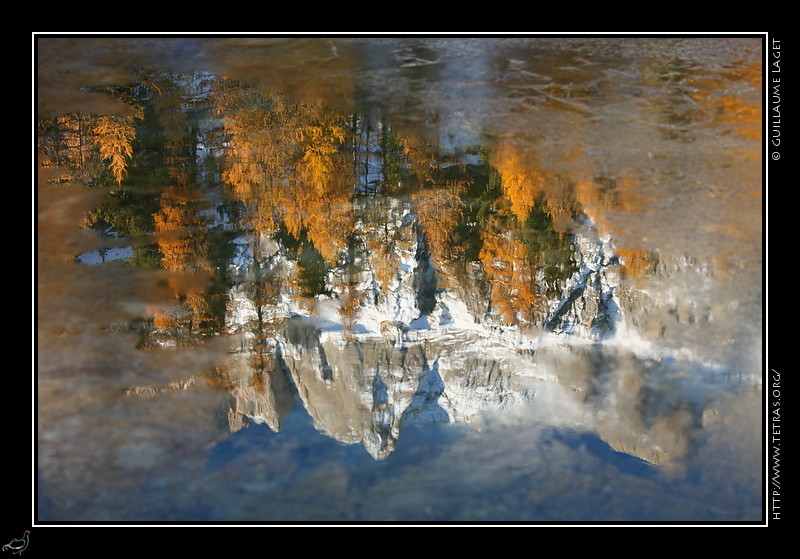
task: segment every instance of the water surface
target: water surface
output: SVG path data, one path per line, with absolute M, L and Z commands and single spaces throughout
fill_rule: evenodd
M 394 38 L 43 38 L 38 39 L 37 329 L 37 520 L 43 522 L 470 522 L 742 522 L 762 519 L 762 47 L 760 39 Z

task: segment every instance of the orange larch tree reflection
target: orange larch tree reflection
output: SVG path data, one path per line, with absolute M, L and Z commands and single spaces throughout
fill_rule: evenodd
M 512 228 L 504 226 L 502 218 L 494 218 L 482 232 L 481 237 L 483 244 L 480 255 L 484 270 L 491 285 L 490 299 L 492 307 L 508 325 L 530 325 L 534 323 L 538 310 L 537 305 L 540 301 L 537 285 L 537 270 L 530 263 L 526 246 L 516 236 Z
M 511 211 L 520 223 L 524 223 L 536 203 L 536 199 L 544 192 L 544 175 L 526 159 L 526 155 L 512 145 L 507 143 L 500 146 L 492 152 L 491 162 L 500 176 L 503 192 L 509 201 Z
M 458 248 L 453 245 L 453 231 L 461 218 L 465 205 L 461 197 L 463 189 L 460 185 L 425 188 L 415 193 L 412 197 L 413 204 L 418 222 L 424 234 L 430 255 L 435 262 L 444 263 L 457 257 Z
M 496 169 L 501 179 L 502 189 L 510 204 L 510 209 L 520 224 L 524 224 L 538 203 L 550 217 L 554 229 L 562 235 L 571 230 L 575 222 L 575 217 L 581 210 L 581 206 L 576 198 L 572 182 L 562 175 L 546 171 L 541 168 L 535 153 L 521 149 L 511 143 L 503 143 L 491 152 L 491 163 Z
M 194 335 L 217 331 L 220 325 L 219 318 L 214 311 L 213 295 L 208 291 L 213 284 L 214 267 L 209 258 L 209 242 L 204 232 L 204 226 L 194 207 L 198 201 L 193 197 L 191 189 L 174 188 L 163 192 L 161 199 L 161 208 L 153 215 L 154 231 L 161 258 L 161 267 L 169 273 L 166 280 L 176 302 L 175 306 L 155 309 L 153 315 L 155 327 L 160 330 L 170 330 L 180 337 L 180 332 Z
M 121 185 L 127 174 L 133 154 L 137 123 L 143 118 L 139 108 L 134 106 L 132 114 L 108 115 L 94 115 L 74 113 L 39 121 L 39 151 L 42 156 L 41 164 L 45 167 L 61 167 L 63 180 L 76 180 L 89 183 L 103 182 L 105 173 L 109 173 L 112 180 Z
M 334 264 L 344 247 L 343 241 L 353 224 L 351 201 L 354 183 L 353 168 L 346 149 L 350 132 L 344 117 L 317 105 L 293 105 L 274 94 L 266 96 L 239 87 L 231 87 L 218 97 L 217 112 L 224 118 L 224 131 L 226 136 L 224 181 L 231 185 L 233 194 L 245 207 L 247 225 L 258 233 L 273 234 L 282 226 L 295 238 L 306 236 L 328 263 Z

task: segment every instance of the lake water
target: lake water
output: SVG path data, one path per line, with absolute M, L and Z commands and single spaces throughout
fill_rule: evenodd
M 763 519 L 762 41 L 758 38 L 288 37 L 45 37 L 37 39 L 38 184 L 36 188 L 36 521 L 41 522 L 470 523 L 626 523 L 757 522 Z

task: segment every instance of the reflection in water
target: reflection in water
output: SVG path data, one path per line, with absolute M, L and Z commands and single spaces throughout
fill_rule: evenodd
M 148 424 L 186 424 L 185 445 L 214 440 L 211 457 L 196 449 L 187 460 L 208 463 L 192 499 L 170 511 L 148 501 L 161 498 L 154 480 L 132 513 L 111 501 L 70 505 L 70 491 L 43 484 L 42 519 L 97 518 L 304 520 L 570 520 L 751 520 L 759 518 L 760 420 L 749 415 L 760 402 L 760 171 L 760 65 L 756 47 L 747 63 L 720 68 L 668 57 L 633 58 L 624 47 L 616 53 L 549 51 L 547 42 L 514 43 L 496 60 L 445 63 L 459 44 L 469 53 L 472 42 L 379 42 L 364 63 L 369 79 L 384 76 L 406 103 L 409 84 L 442 84 L 494 72 L 479 97 L 437 97 L 442 137 L 407 125 L 389 99 L 382 109 L 331 104 L 282 73 L 281 92 L 231 65 L 240 80 L 206 71 L 183 73 L 140 67 L 126 84 L 86 90 L 118 100 L 121 110 L 108 116 L 79 111 L 39 118 L 40 166 L 52 174 L 40 189 L 76 184 L 100 193 L 101 201 L 84 209 L 81 225 L 93 234 L 93 247 L 72 255 L 96 274 L 135 271 L 141 295 L 127 295 L 102 331 L 140 352 L 114 381 L 126 398 L 103 383 L 94 388 L 131 427 L 130 439 L 113 437 L 116 458 L 144 479 L 164 475 L 164 487 L 178 483 L 167 473 L 155 471 L 171 453 L 160 437 L 148 442 Z M 319 79 L 343 81 L 362 42 L 223 42 L 214 56 L 236 55 L 238 62 L 275 58 L 275 72 L 295 56 L 332 71 Z M 720 482 L 695 485 L 711 453 L 739 453 L 748 472 L 734 475 L 739 501 L 722 494 L 704 511 L 693 501 Z M 40 371 L 42 418 L 40 477 L 59 480 L 52 435 L 60 429 L 47 397 L 63 389 L 47 356 Z M 251 466 L 255 494 L 292 502 L 268 511 L 252 502 L 228 505 L 218 475 L 239 476 Z M 496 95 L 503 127 L 459 133 L 450 121 L 464 108 L 483 112 Z M 556 501 L 566 492 L 564 476 L 595 476 L 619 496 L 597 509 L 595 486 L 571 487 L 573 517 Z M 637 492 L 654 492 L 653 481 L 674 484 L 684 498 L 642 512 Z M 284 452 L 318 434 L 346 445 L 347 450 L 314 443 L 305 459 Z M 227 435 L 187 425 L 208 420 L 190 410 L 210 405 Z M 419 495 L 402 504 L 394 495 L 420 467 Z M 751 423 L 735 452 L 726 448 L 742 417 Z M 471 486 L 468 499 L 450 476 L 432 477 L 433 467 L 451 471 Z M 720 163 L 718 155 L 731 145 L 746 158 Z M 445 496 L 426 502 L 424 487 L 439 486 Z M 381 463 L 392 469 L 396 487 L 374 469 Z M 55 331 L 51 321 L 40 325 L 40 343 Z M 376 511 L 371 499 L 389 499 L 387 513 Z M 522 118 L 534 127 L 521 133 L 512 122 Z M 495 452 L 528 465 L 490 458 Z M 106 358 L 94 367 L 118 368 Z M 68 350 L 41 346 L 40 354 Z M 40 288 L 58 281 L 40 276 Z M 361 445 L 373 462 L 357 457 Z

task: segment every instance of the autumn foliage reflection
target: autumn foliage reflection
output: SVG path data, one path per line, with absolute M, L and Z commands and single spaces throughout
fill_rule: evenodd
M 365 292 L 357 290 L 358 276 L 338 287 L 325 285 L 322 279 L 328 272 L 341 278 L 337 268 L 345 265 L 348 242 L 355 235 L 366 249 L 378 290 L 387 291 L 397 277 L 398 255 L 397 228 L 384 226 L 390 209 L 381 207 L 376 186 L 382 195 L 394 195 L 405 189 L 425 253 L 437 274 L 437 289 L 453 288 L 465 281 L 464 271 L 470 262 L 479 263 L 489 287 L 490 306 L 509 324 L 534 324 L 544 308 L 545 296 L 571 273 L 569 258 L 569 232 L 578 211 L 572 185 L 541 171 L 534 158 L 507 145 L 480 157 L 441 153 L 436 146 L 413 135 L 382 126 L 383 137 L 376 141 L 367 128 L 358 128 L 359 117 L 346 117 L 319 105 L 290 103 L 280 95 L 260 93 L 226 84 L 216 97 L 215 112 L 223 119 L 224 161 L 222 177 L 243 207 L 243 224 L 259 235 L 286 234 L 301 243 L 297 250 L 298 273 L 294 285 L 295 296 L 304 301 L 311 312 L 313 296 L 334 293 L 340 300 L 340 316 L 349 333 Z M 378 186 L 359 177 L 362 160 L 374 149 L 380 151 L 384 181 Z M 359 199 L 372 198 L 375 203 L 355 203 Z
M 530 325 L 534 323 L 537 309 L 537 302 L 541 299 L 537 293 L 537 271 L 529 259 L 525 245 L 515 237 L 514 230 L 504 225 L 498 220 L 494 220 L 482 233 L 483 248 L 480 257 L 492 288 L 491 293 L 491 305 L 507 324 L 521 324 Z
M 61 169 L 61 180 L 71 180 L 92 184 L 110 179 L 120 185 L 128 173 L 130 161 L 133 156 L 133 144 L 136 137 L 136 125 L 143 117 L 138 106 L 132 115 L 95 115 L 74 113 L 55 118 L 40 120 L 38 128 L 39 153 L 43 156 L 40 163 L 43 167 L 56 167 Z
M 334 264 L 344 246 L 343 240 L 353 225 L 351 202 L 354 180 L 352 164 L 348 164 L 346 145 L 348 133 L 344 119 L 321 106 L 289 104 L 278 95 L 263 96 L 243 88 L 229 88 L 218 97 L 216 111 L 224 119 L 225 149 L 225 168 L 223 179 L 232 186 L 234 194 L 244 204 L 246 221 L 255 232 L 272 234 L 282 227 L 298 239 L 304 234 L 328 263 Z
M 452 289 L 472 300 L 475 319 L 527 327 L 541 325 L 553 301 L 561 297 L 567 281 L 575 272 L 573 230 L 589 214 L 601 229 L 612 212 L 636 210 L 638 185 L 626 176 L 574 181 L 543 166 L 534 150 L 509 141 L 458 151 L 444 148 L 412 130 L 399 130 L 374 115 L 344 114 L 320 104 L 294 102 L 279 92 L 262 92 L 213 76 L 182 76 L 142 70 L 139 83 L 110 92 L 133 108 L 130 116 L 69 115 L 40 123 L 40 147 L 47 161 L 112 181 L 123 187 L 104 206 L 87 216 L 87 226 L 109 225 L 120 234 L 151 235 L 152 244 L 138 248 L 139 261 L 163 270 L 174 304 L 152 309 L 154 330 L 178 339 L 222 329 L 231 283 L 252 302 L 256 318 L 250 321 L 255 340 L 267 340 L 279 313 L 271 310 L 290 297 L 298 312 L 316 314 L 320 301 L 330 301 L 346 338 L 353 341 L 364 305 L 388 303 L 403 281 L 412 282 L 420 314 L 432 313 L 442 293 Z M 624 268 L 633 278 L 652 270 L 653 256 L 620 246 Z M 238 251 L 250 261 L 249 270 L 229 278 L 229 257 Z M 127 180 L 137 161 L 157 172 Z M 220 186 L 222 196 L 213 212 L 208 206 Z

